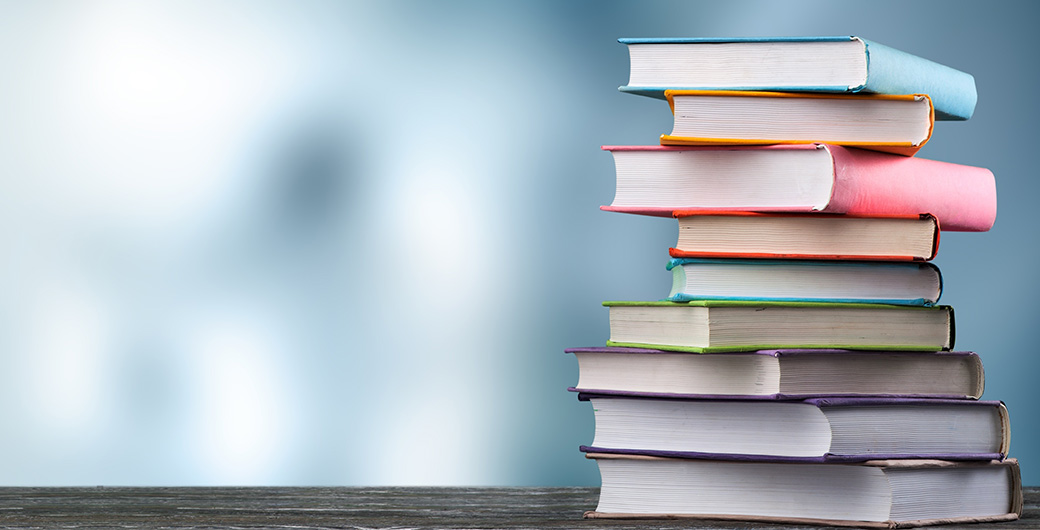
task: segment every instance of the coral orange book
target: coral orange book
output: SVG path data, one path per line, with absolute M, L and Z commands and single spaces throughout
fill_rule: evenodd
M 678 210 L 673 215 L 678 219 L 679 233 L 676 245 L 668 251 L 673 258 L 738 258 L 927 261 L 935 257 L 938 248 L 940 232 L 938 221 L 930 214 L 903 216 L 864 216 L 813 214 L 792 214 L 716 211 L 694 211 Z

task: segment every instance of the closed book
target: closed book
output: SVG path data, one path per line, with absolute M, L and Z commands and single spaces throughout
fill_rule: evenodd
M 890 304 L 931 306 L 939 300 L 942 290 L 942 278 L 939 268 L 930 262 L 883 262 L 815 260 L 720 259 L 672 258 L 667 265 L 673 276 L 672 286 L 667 300 L 679 302 L 698 300 L 756 300 L 883 303 Z
M 585 518 L 726 520 L 882 528 L 901 528 L 943 524 L 1008 521 L 1020 518 L 1023 505 L 1020 471 L 1016 459 L 984 462 L 956 462 L 926 459 L 873 460 L 861 463 L 788 463 L 655 457 L 651 456 L 586 453 L 597 462 L 603 482 L 596 511 L 586 512 Z
M 744 258 L 833 259 L 887 261 L 927 261 L 933 259 L 938 249 L 940 231 L 937 219 L 929 214 L 906 216 L 875 216 L 869 217 L 823 214 L 793 214 L 738 212 L 713 212 L 695 210 L 673 212 L 678 221 L 678 236 L 676 245 L 668 251 L 673 258 Z
M 661 136 L 661 145 L 757 145 L 827 143 L 913 156 L 930 138 L 934 119 L 933 109 L 929 97 L 924 94 L 886 95 L 838 95 L 779 92 L 666 90 L 665 95 L 671 107 L 674 119 L 672 132 Z
M 934 102 L 937 120 L 968 120 L 972 115 L 978 98 L 974 79 L 970 74 L 894 48 L 855 36 L 830 36 L 825 37 L 705 38 L 623 38 L 618 40 L 627 46 L 630 58 L 630 77 L 627 85 L 620 87 L 620 91 L 662 98 L 665 89 L 708 89 L 900 94 L 919 93 L 928 94 Z
M 594 347 L 567 349 L 578 360 L 579 378 L 572 391 L 607 395 L 765 400 L 787 400 L 826 396 L 871 396 L 970 399 L 981 398 L 984 388 L 984 368 L 979 356 L 972 352 L 918 352 L 809 349 L 761 350 L 752 352 L 692 353 L 628 347 Z
M 814 398 L 801 401 L 782 401 L 666 398 L 579 393 L 579 399 L 591 402 L 595 416 L 595 435 L 591 446 L 582 446 L 581 451 L 697 458 L 787 461 L 858 461 L 900 458 L 933 458 L 947 460 L 999 460 L 1006 456 L 1010 440 L 1010 424 L 1006 407 L 998 401 L 941 400 L 890 398 Z
M 746 301 L 637 302 L 612 301 L 603 303 L 609 308 L 610 339 L 606 346 L 640 347 L 699 353 L 721 351 L 749 351 L 775 349 L 825 348 L 867 350 L 932 351 L 951 350 L 954 344 L 955 326 L 953 308 L 948 306 L 921 307 L 877 304 Z
M 987 231 L 995 221 L 997 206 L 995 177 L 989 169 L 826 144 L 702 147 L 636 146 L 603 146 L 612 154 L 615 164 L 616 190 L 613 202 L 602 210 L 669 217 L 674 210 L 725 210 L 771 212 L 817 212 L 859 215 L 907 215 L 930 213 L 936 217 L 944 231 Z

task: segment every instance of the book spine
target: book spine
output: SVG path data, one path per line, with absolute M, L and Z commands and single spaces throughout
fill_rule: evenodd
M 936 217 L 944 231 L 987 231 L 994 225 L 996 214 L 996 185 L 993 173 L 989 169 L 917 158 L 904 157 L 827 145 L 833 161 L 835 182 L 830 203 L 824 211 L 857 215 L 878 215 L 930 213 Z
M 937 120 L 967 120 L 972 116 L 977 100 L 977 93 L 974 78 L 969 74 L 893 48 L 864 39 L 860 39 L 866 44 L 868 70 L 867 79 L 863 89 L 871 92 L 889 94 L 926 93 L 932 98 Z

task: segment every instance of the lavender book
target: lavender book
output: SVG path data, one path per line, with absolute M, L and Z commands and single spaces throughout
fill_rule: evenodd
M 938 400 L 886 398 L 817 398 L 800 401 L 741 401 L 610 396 L 580 393 L 579 399 L 591 402 L 595 415 L 595 435 L 591 446 L 582 446 L 583 451 L 591 453 L 614 453 L 713 459 L 808 462 L 862 461 L 880 459 L 923 458 L 950 460 L 1001 460 L 1006 456 L 1010 440 L 1010 425 L 1006 407 L 997 401 Z
M 984 374 L 979 356 L 971 352 L 907 352 L 810 349 L 772 350 L 738 353 L 698 353 L 673 352 L 642 348 L 592 347 L 565 350 L 576 357 L 579 367 L 579 380 L 571 390 L 604 394 L 694 397 L 725 397 L 729 399 L 796 399 L 825 396 L 872 396 L 977 399 L 983 394 Z

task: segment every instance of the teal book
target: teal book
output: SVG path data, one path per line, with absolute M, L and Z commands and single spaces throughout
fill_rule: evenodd
M 928 262 L 878 262 L 822 260 L 711 259 L 677 258 L 669 261 L 667 268 L 672 274 L 672 284 L 668 300 L 676 302 L 699 300 L 760 300 L 814 302 L 841 302 L 932 306 L 939 300 L 942 290 L 942 277 L 938 267 Z
M 610 337 L 607 346 L 653 348 L 669 351 L 684 351 L 701 353 L 803 348 L 826 348 L 860 350 L 923 351 L 948 351 L 954 347 L 955 325 L 953 307 L 940 305 L 928 307 L 883 304 L 713 300 L 699 300 L 682 303 L 665 301 L 653 302 L 612 301 L 603 303 L 609 310 Z
M 937 120 L 968 120 L 972 115 L 978 98 L 973 75 L 906 52 L 855 36 L 827 37 L 719 38 L 623 38 L 618 41 L 628 46 L 630 58 L 630 80 L 618 90 L 663 99 L 665 89 L 781 91 L 844 93 L 871 93 L 897 95 L 926 94 L 931 98 Z

